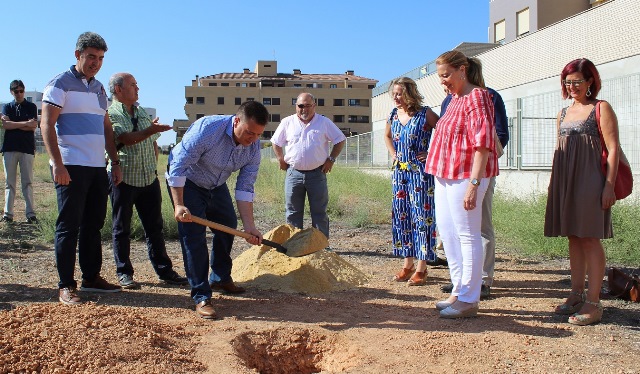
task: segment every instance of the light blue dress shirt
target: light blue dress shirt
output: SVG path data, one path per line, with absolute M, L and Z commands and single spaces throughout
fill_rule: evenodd
M 252 202 L 254 195 L 254 184 L 259 170 L 260 158 L 260 144 L 258 140 L 248 146 L 237 145 L 233 137 L 233 121 L 236 116 L 221 116 L 217 115 L 203 117 L 192 124 L 185 134 L 181 142 L 176 145 L 169 156 L 169 170 L 165 176 L 170 187 L 184 187 L 187 178 L 200 187 L 211 190 L 225 183 L 233 172 L 240 170 L 236 181 L 235 196 L 236 200 Z

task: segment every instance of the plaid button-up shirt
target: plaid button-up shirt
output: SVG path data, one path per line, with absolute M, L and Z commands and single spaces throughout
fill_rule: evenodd
M 161 135 L 157 133 L 138 143 L 122 147 L 118 152 L 123 178 L 123 182 L 130 186 L 139 187 L 144 187 L 149 185 L 156 179 L 157 162 L 154 147 L 154 143 Z M 132 119 L 123 104 L 115 99 L 107 111 L 113 126 L 114 133 L 114 137 L 118 143 L 117 139 L 120 135 L 134 130 Z M 138 131 L 144 130 L 152 125 L 151 119 L 144 109 L 138 106 L 134 106 L 134 117 L 138 117 Z

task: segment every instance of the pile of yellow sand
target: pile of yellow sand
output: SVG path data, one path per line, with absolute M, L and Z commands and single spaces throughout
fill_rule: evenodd
M 362 284 L 368 280 L 366 275 L 334 253 L 321 250 L 302 257 L 292 257 L 278 252 L 266 246 L 253 246 L 235 259 L 232 274 L 234 281 L 245 282 L 252 287 L 287 292 L 299 292 L 311 294 L 350 289 Z M 296 240 L 286 241 L 300 231 L 288 225 L 281 225 L 263 236 L 267 239 L 282 244 L 293 253 L 303 253 L 305 249 L 301 245 L 310 248 L 324 248 L 329 243 L 322 233 L 315 229 L 308 229 L 303 231 L 313 230 L 315 232 L 304 236 L 304 241 Z

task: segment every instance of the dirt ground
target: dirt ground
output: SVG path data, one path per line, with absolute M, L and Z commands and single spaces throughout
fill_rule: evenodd
M 182 373 L 200 372 L 213 373 L 405 373 L 409 372 L 488 373 L 567 373 L 571 372 L 640 373 L 637 357 L 640 352 L 640 305 L 612 299 L 603 300 L 605 312 L 602 324 L 586 327 L 568 325 L 566 317 L 553 314 L 553 307 L 562 302 L 570 287 L 567 261 L 542 261 L 514 257 L 511 248 L 498 248 L 496 277 L 491 298 L 482 302 L 479 317 L 460 320 L 440 319 L 434 305 L 445 297 L 438 287 L 449 280 L 447 267 L 431 267 L 427 286 L 413 287 L 391 281 L 392 276 L 401 266 L 401 260 L 389 256 L 390 228 L 386 226 L 354 230 L 334 221 L 332 228 L 331 246 L 334 252 L 369 276 L 369 283 L 351 290 L 311 295 L 252 289 L 239 296 L 214 294 L 213 302 L 220 319 L 210 321 L 196 317 L 188 288 L 160 284 L 148 261 L 144 243 L 134 242 L 132 253 L 136 279 L 143 288 L 114 294 L 80 293 L 86 303 L 72 307 L 60 305 L 57 300 L 57 276 L 52 245 L 39 244 L 32 226 L 22 223 L 0 228 L 0 373 L 39 372 L 73 373 L 77 372 Z M 110 243 L 103 243 L 103 277 L 115 282 L 115 273 Z M 166 244 L 177 271 L 184 273 L 179 243 L 171 241 Z M 241 239 L 236 239 L 233 258 L 250 246 Z M 279 217 L 272 217 L 259 228 L 265 232 L 277 224 Z M 16 203 L 18 210 L 23 203 L 19 199 Z

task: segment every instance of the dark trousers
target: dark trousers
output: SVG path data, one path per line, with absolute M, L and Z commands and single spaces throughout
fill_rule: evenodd
M 232 260 L 230 255 L 233 243 L 234 236 L 217 230 L 212 230 L 213 235 L 211 253 L 210 258 L 206 240 L 206 227 L 196 223 L 188 223 L 178 222 L 178 227 L 186 274 L 191 287 L 191 295 L 196 303 L 212 297 L 209 283 L 216 282 L 226 282 L 231 280 Z M 226 183 L 211 190 L 199 187 L 187 179 L 184 189 L 183 200 L 185 205 L 193 215 L 233 228 L 237 228 L 237 218 L 231 197 Z M 209 267 L 212 271 L 209 276 Z
M 130 258 L 130 246 L 131 222 L 134 205 L 144 230 L 149 260 L 160 279 L 172 273 L 172 263 L 167 254 L 163 233 L 163 219 L 161 209 L 162 201 L 160 185 L 157 177 L 150 185 L 142 187 L 129 186 L 123 182 L 115 187 L 110 179 L 111 188 L 110 192 L 113 223 L 112 227 L 113 249 L 117 275 L 127 274 L 133 275 L 134 271 Z
M 99 274 L 102 264 L 101 238 L 100 231 L 105 221 L 108 189 L 107 173 L 105 167 L 92 167 L 68 165 L 66 167 L 72 181 L 67 185 L 62 185 L 55 183 L 58 207 L 58 217 L 56 222 L 55 241 L 55 254 L 59 277 L 59 288 L 76 288 L 77 284 L 74 278 L 74 273 L 76 257 L 76 244 L 78 248 L 78 257 L 83 280 L 93 281 Z

